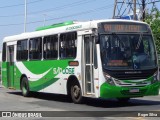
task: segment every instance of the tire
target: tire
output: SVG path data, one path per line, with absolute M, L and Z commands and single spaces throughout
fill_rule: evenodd
M 130 98 L 117 98 L 118 102 L 122 103 L 126 103 L 129 102 Z
M 83 98 L 82 95 L 81 89 L 79 84 L 77 82 L 73 82 L 75 83 L 72 83 L 70 90 L 71 93 L 70 93 L 72 101 L 76 104 L 78 104 L 82 103 Z
M 21 82 L 21 86 L 22 94 L 24 97 L 28 97 L 30 94 L 29 88 L 28 79 L 25 77 L 23 77 Z

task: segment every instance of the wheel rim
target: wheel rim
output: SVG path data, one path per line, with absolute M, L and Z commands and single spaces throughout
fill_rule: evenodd
M 72 89 L 73 97 L 76 99 L 78 99 L 80 95 L 80 90 L 79 86 L 75 85 L 75 87 L 74 85 Z

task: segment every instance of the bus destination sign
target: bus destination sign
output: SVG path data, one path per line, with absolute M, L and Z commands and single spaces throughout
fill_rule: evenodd
M 103 24 L 104 28 L 104 31 L 107 32 L 148 32 L 148 28 L 147 25 L 143 24 L 137 24 L 133 23 L 135 24 L 129 23 L 105 23 Z

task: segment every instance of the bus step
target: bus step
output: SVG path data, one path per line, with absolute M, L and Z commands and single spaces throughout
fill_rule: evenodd
M 88 82 L 86 83 L 90 83 L 92 82 Z
M 14 87 L 8 87 L 8 89 L 11 89 L 16 90 Z
M 87 93 L 83 96 L 88 97 L 95 97 L 95 94 L 93 93 Z

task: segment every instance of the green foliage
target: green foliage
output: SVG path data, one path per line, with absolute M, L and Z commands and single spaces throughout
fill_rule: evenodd
M 147 22 L 150 26 L 154 35 L 155 42 L 158 53 L 159 55 L 160 53 L 160 10 L 157 9 L 159 8 L 155 8 L 151 10 L 151 13 L 147 13 L 146 15 L 145 22 Z

